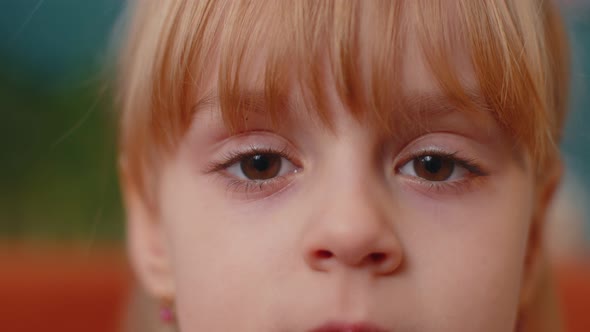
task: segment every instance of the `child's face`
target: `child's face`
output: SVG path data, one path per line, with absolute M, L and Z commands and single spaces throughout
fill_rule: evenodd
M 249 114 L 246 127 L 234 136 L 226 130 L 217 105 L 202 104 L 176 155 L 164 164 L 159 185 L 159 214 L 153 222 L 137 222 L 141 212 L 130 208 L 132 249 L 143 280 L 156 296 L 173 295 L 181 331 L 422 331 L 512 331 L 526 274 L 525 256 L 531 252 L 529 234 L 538 211 L 532 164 L 526 154 L 513 146 L 512 141 L 489 113 L 457 111 L 446 101 L 416 48 L 409 48 L 403 67 L 404 94 L 414 102 L 395 111 L 394 135 L 385 135 L 349 115 L 332 85 L 327 100 L 333 119 L 333 131 L 303 111 L 298 91 L 293 91 L 281 126 L 275 129 L 262 111 Z M 473 85 L 471 67 L 458 56 L 456 62 L 465 83 Z M 250 98 L 258 98 L 261 87 L 252 81 Z M 212 79 L 207 96 L 215 96 L 217 83 Z

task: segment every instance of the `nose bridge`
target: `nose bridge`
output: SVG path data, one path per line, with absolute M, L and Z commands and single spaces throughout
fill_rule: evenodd
M 321 188 L 319 195 L 321 203 L 317 204 L 318 210 L 313 214 L 307 236 L 306 257 L 309 264 L 313 269 L 328 271 L 339 266 L 357 267 L 364 266 L 370 266 L 372 270 L 381 273 L 390 273 L 401 263 L 401 251 L 399 243 L 393 230 L 390 208 L 387 203 L 387 193 L 386 186 L 378 173 L 369 171 L 374 169 L 374 165 L 364 164 L 358 160 L 357 155 L 352 158 L 338 163 L 342 166 L 338 171 L 329 172 L 328 185 Z M 333 162 L 337 163 L 337 158 L 333 158 Z

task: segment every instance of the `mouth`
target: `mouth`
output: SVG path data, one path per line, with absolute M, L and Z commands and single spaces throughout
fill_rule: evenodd
M 310 332 L 391 332 L 378 326 L 371 323 L 362 322 L 360 323 L 351 323 L 333 322 L 329 322 L 324 324 L 309 331 Z

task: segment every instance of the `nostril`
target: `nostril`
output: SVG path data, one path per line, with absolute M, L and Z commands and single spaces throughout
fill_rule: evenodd
M 333 253 L 327 250 L 320 250 L 316 251 L 316 257 L 322 259 L 327 259 L 333 257 Z
M 372 262 L 376 264 L 379 264 L 385 261 L 386 259 L 386 254 L 384 253 L 371 253 L 370 256 L 371 263 Z

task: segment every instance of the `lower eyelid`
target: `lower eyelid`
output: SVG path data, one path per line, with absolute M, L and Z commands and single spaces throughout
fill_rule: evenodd
M 406 185 L 419 192 L 428 196 L 435 194 L 436 195 L 458 195 L 476 191 L 481 186 L 485 184 L 487 180 L 487 176 L 467 176 L 462 179 L 451 181 L 442 181 L 438 182 L 430 181 L 417 177 L 408 177 L 404 183 Z
M 289 187 L 293 180 L 292 175 L 297 173 L 288 173 L 290 174 L 275 177 L 271 179 L 258 181 L 238 179 L 230 175 L 220 175 L 225 178 L 224 181 L 227 181 L 226 191 L 240 195 L 245 195 L 247 199 L 266 198 L 280 192 Z
M 267 181 L 283 176 L 293 173 L 297 173 L 299 168 L 295 164 L 285 157 L 281 157 L 282 161 L 280 162 L 282 163 L 281 167 L 286 169 L 284 170 L 280 170 L 278 175 L 273 178 L 265 180 L 264 181 Z M 238 161 L 222 170 L 221 171 L 229 174 L 228 176 L 236 177 L 244 181 L 250 181 L 252 182 L 261 181 L 263 180 L 255 180 L 249 179 L 245 177 L 236 175 L 236 173 L 244 173 L 241 169 L 241 164 L 240 166 L 241 161 Z

